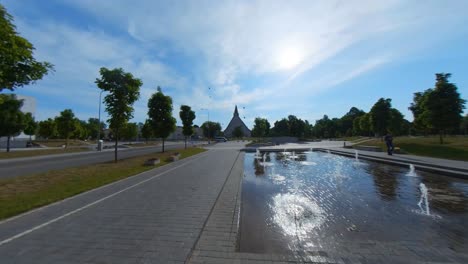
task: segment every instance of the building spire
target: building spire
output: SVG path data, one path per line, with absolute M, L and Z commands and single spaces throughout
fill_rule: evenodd
M 237 107 L 237 106 L 236 104 L 234 114 L 233 115 L 238 117 L 239 115 Z

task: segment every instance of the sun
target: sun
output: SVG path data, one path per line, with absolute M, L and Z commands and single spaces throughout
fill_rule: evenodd
M 296 48 L 286 48 L 279 52 L 277 59 L 278 68 L 282 70 L 287 70 L 292 69 L 298 65 L 303 61 L 304 57 L 303 53 L 298 49 Z

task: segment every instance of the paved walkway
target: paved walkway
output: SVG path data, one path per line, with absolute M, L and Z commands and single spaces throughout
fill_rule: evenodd
M 320 250 L 289 255 L 242 253 L 236 251 L 241 200 L 241 183 L 243 175 L 243 153 L 238 151 L 242 143 L 230 142 L 209 146 L 210 151 L 118 182 L 64 201 L 0 223 L 0 263 L 263 263 L 354 263 L 468 263 L 468 254 L 459 254 L 455 256 L 448 250 L 441 248 L 436 251 L 401 242 L 377 243 L 370 241 L 362 241 L 349 246 L 350 252 L 325 252 Z
M 205 153 L 153 170 L 138 175 L 64 201 L 0 223 L 0 263 L 184 263 L 192 251 L 219 195 L 234 165 L 242 159 L 239 148 L 220 150 L 213 149 Z

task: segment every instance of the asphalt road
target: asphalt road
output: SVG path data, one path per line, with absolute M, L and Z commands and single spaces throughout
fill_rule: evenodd
M 101 152 L 94 152 L 72 153 L 54 155 L 40 156 L 28 158 L 20 158 L 16 159 L 0 160 L 0 179 L 12 178 L 14 177 L 38 173 L 45 172 L 51 170 L 62 169 L 70 167 L 74 167 L 99 163 L 113 161 L 114 159 L 114 151 L 105 151 Z M 148 147 L 124 149 L 119 149 L 118 158 L 123 159 L 148 154 L 161 151 L 161 146 L 155 147 Z M 165 150 L 175 149 L 184 147 L 183 143 L 165 145 Z
M 233 147 L 224 149 L 213 146 L 209 151 L 126 179 L 25 214 L 0 222 L 0 263 L 179 263 L 184 263 L 190 255 L 196 244 L 211 212 L 233 168 L 243 169 L 243 158 L 238 149 L 242 146 L 238 143 L 227 143 Z

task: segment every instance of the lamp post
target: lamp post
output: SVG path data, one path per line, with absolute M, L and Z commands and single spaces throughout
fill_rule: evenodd
M 98 112 L 99 110 L 98 117 L 98 132 L 97 139 L 98 147 L 98 151 L 101 151 L 101 149 L 99 149 L 99 145 L 101 125 L 101 106 L 102 102 L 101 99 L 102 93 L 105 91 L 103 90 L 102 90 L 99 95 L 99 108 Z

